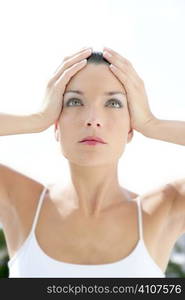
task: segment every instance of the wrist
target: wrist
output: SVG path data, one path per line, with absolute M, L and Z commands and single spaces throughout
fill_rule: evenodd
M 31 116 L 32 119 L 33 117 L 33 124 L 35 125 L 33 125 L 35 132 L 43 132 L 41 131 L 45 130 L 51 125 L 46 119 L 42 112 L 36 112 L 38 113 L 33 113 Z
M 158 124 L 159 124 L 160 120 L 154 116 L 150 119 L 149 119 L 147 123 L 145 123 L 145 125 L 141 128 L 140 133 L 141 133 L 145 136 L 148 137 L 152 137 L 153 133 L 157 128 Z

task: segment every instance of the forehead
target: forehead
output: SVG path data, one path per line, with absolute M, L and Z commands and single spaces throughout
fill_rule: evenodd
M 125 89 L 123 85 L 120 81 L 112 72 L 107 65 L 103 64 L 97 64 L 99 65 L 91 64 L 87 64 L 84 68 L 79 71 L 71 78 L 66 87 L 66 91 L 73 89 L 76 89 L 81 90 L 85 93 L 86 91 L 90 91 L 94 92 L 95 91 L 116 90 L 125 93 Z

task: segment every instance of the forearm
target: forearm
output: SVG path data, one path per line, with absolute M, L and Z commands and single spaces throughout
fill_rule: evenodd
M 169 120 L 163 120 L 155 118 L 140 132 L 145 135 L 147 137 L 164 141 L 181 145 L 185 145 L 185 122 L 183 121 Z
M 41 115 L 38 113 L 20 115 L 16 115 L 4 113 L 0 112 L 0 136 L 12 135 L 17 134 L 32 133 L 41 132 L 43 129 L 43 124 Z

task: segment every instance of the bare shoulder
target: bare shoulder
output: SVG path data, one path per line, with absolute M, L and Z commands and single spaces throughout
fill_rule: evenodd
M 169 183 L 172 188 L 174 189 L 174 193 L 175 195 L 173 201 L 172 207 L 170 215 L 171 226 L 177 228 L 178 232 L 179 230 L 179 235 L 185 234 L 185 178 L 181 178 Z
M 143 216 L 144 224 L 145 222 L 145 227 L 148 227 L 148 224 L 152 229 L 152 226 L 155 230 L 155 227 L 159 226 L 159 225 L 167 227 L 170 221 L 170 218 L 172 206 L 175 196 L 175 191 L 173 187 L 169 184 L 165 184 L 158 187 L 151 189 L 144 193 L 140 195 L 136 194 L 136 195 L 137 196 L 133 197 L 133 201 L 138 201 L 138 196 L 140 199 L 141 207 Z
M 157 207 L 168 206 L 170 207 L 175 196 L 175 191 L 174 187 L 170 184 L 165 184 L 160 186 L 149 190 L 144 193 L 139 195 L 139 194 L 129 190 L 125 189 L 124 189 L 129 195 L 130 199 L 134 200 L 132 201 L 137 201 L 138 196 L 142 205 L 142 208 L 150 212 L 155 211 L 155 207 L 157 210 Z
M 172 250 L 181 233 L 177 224 L 179 219 L 175 219 L 172 223 L 172 210 L 174 201 L 176 194 L 175 190 L 171 184 L 165 184 L 158 187 L 152 189 L 139 196 L 142 210 L 143 234 L 145 244 L 148 251 L 155 262 L 160 266 L 161 270 L 165 271 L 168 264 L 171 253 Z M 132 200 L 137 201 L 138 196 Z
M 151 215 L 159 215 L 163 217 L 167 216 L 169 214 L 173 201 L 175 194 L 174 188 L 170 185 L 169 184 L 165 184 L 150 190 L 141 195 L 140 196 L 140 200 L 143 211 Z
M 144 193 L 140 194 L 124 189 L 127 194 L 128 194 L 130 199 L 131 199 L 131 202 L 135 202 L 133 206 L 137 206 L 136 202 L 140 201 L 144 226 L 150 237 L 152 229 L 153 227 L 153 233 L 156 232 L 157 227 L 161 227 L 162 225 L 167 231 L 169 226 L 171 213 L 173 201 L 175 196 L 175 191 L 173 187 L 169 184 L 165 184 L 160 186 L 159 186 L 149 190 Z M 135 212 L 135 207 L 134 210 Z

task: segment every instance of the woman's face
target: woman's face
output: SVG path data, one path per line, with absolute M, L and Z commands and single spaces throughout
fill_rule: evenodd
M 90 63 L 73 76 L 66 87 L 63 99 L 63 109 L 59 117 L 57 124 L 59 140 L 61 148 L 63 154 L 69 161 L 79 165 L 88 166 L 92 166 L 113 163 L 117 162 L 124 151 L 126 145 L 129 141 L 131 137 L 128 133 L 130 130 L 130 119 L 125 92 L 123 85 L 115 76 L 106 64 L 99 64 L 97 65 Z M 96 136 L 102 138 L 107 144 L 101 144 L 97 143 L 94 147 L 83 143 L 79 143 L 79 141 L 88 136 Z M 109 92 L 120 92 L 120 94 L 110 95 L 104 95 Z M 82 92 L 83 94 L 68 92 L 71 90 L 77 90 Z

